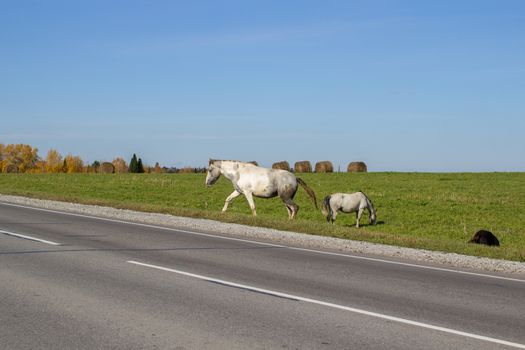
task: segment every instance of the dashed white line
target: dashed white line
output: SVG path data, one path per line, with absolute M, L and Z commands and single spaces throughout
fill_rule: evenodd
M 61 244 L 59 243 L 58 243 L 42 239 L 26 235 L 19 234 L 3 230 L 0 230 L 0 233 L 3 234 L 10 236 L 16 237 L 28 240 L 34 241 L 57 246 Z
M 490 337 L 433 325 L 397 317 L 364 310 L 323 301 L 275 291 L 251 286 L 223 280 L 187 272 L 160 266 L 134 261 L 127 261 L 128 263 L 141 266 L 155 269 L 174 273 L 206 281 L 215 283 L 265 294 L 319 305 L 377 318 L 383 319 L 409 325 L 456 335 L 479 340 L 512 347 L 521 349 L 525 349 L 525 344 L 517 343 Z

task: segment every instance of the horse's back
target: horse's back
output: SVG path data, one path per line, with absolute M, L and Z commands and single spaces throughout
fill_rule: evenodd
M 294 179 L 295 181 L 295 176 L 291 172 L 284 170 L 280 169 L 276 169 L 266 168 L 258 166 L 248 163 L 243 168 L 239 169 L 240 176 L 251 176 L 268 179 L 268 181 L 273 181 L 281 179 L 288 180 Z
M 354 193 L 335 193 L 331 195 L 331 202 L 340 207 L 340 210 L 344 212 L 353 212 L 359 210 L 360 208 L 364 208 L 368 206 L 367 202 L 366 197 L 363 192 L 356 192 Z

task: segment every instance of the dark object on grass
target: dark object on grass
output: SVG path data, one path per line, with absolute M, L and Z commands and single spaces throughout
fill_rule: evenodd
M 495 245 L 493 246 L 498 246 L 500 245 L 498 240 L 495 235 L 489 231 L 483 230 L 479 230 L 479 231 L 475 233 L 471 240 L 470 239 L 469 243 L 473 243 L 484 244 L 490 246 Z

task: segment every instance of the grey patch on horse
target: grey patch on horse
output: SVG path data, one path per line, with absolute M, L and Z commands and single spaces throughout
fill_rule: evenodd
M 500 245 L 499 241 L 495 235 L 491 232 L 486 230 L 478 230 L 480 231 L 476 232 L 469 242 L 470 243 L 484 244 L 490 246 L 498 246 Z
M 288 184 L 284 186 L 284 187 L 280 194 L 280 196 L 283 200 L 287 198 L 293 199 L 292 198 L 294 197 L 298 187 Z
M 289 216 L 290 219 L 294 219 L 296 216 L 299 210 L 299 206 L 293 201 L 293 199 L 297 190 L 297 186 L 293 186 L 289 184 L 284 186 L 281 190 L 279 194 L 280 197 L 285 204 L 286 207 L 288 212 Z

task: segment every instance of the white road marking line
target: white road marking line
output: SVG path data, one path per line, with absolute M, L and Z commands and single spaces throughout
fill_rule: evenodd
M 461 336 L 522 349 L 525 349 L 525 344 L 516 343 L 504 340 L 456 330 L 401 318 L 355 308 L 314 299 L 299 296 L 280 292 L 227 281 L 174 269 L 130 260 L 128 263 L 174 273 L 210 282 L 217 283 L 224 285 L 243 289 L 275 296 L 283 298 L 296 300 L 328 307 L 360 314 L 405 324 L 438 331 Z
M 57 246 L 61 244 L 59 243 L 53 242 L 30 236 L 26 235 L 19 234 L 3 230 L 0 230 L 0 233 L 3 234 L 16 237 L 39 242 L 43 243 Z
M 267 243 L 245 239 L 236 238 L 204 233 L 172 228 L 154 225 L 100 217 L 90 215 L 65 212 L 61 211 L 14 204 L 1 202 L 0 204 L 9 206 L 18 207 L 40 211 L 55 213 L 65 215 L 80 217 L 125 224 L 164 230 L 214 238 L 219 239 L 243 242 L 292 250 L 302 251 L 326 255 L 336 256 L 354 259 L 371 261 L 396 265 L 446 272 L 460 274 L 490 278 L 518 282 L 525 283 L 525 280 L 515 278 L 465 271 L 443 268 L 393 261 L 384 259 L 367 257 L 355 255 L 323 251 L 311 249 Z

